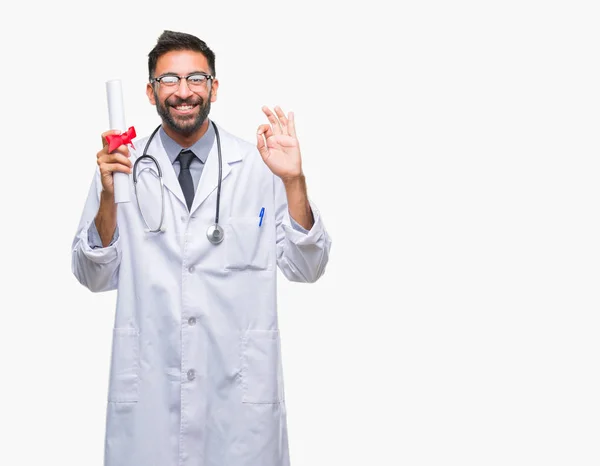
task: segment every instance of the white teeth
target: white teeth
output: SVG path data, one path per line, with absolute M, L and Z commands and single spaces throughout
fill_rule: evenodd
M 193 108 L 193 106 L 191 105 L 186 105 L 182 106 L 176 106 L 175 108 L 179 110 L 188 110 Z

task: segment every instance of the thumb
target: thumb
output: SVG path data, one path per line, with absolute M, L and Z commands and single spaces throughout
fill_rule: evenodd
M 269 150 L 264 139 L 262 132 L 257 133 L 257 148 L 264 162 L 269 156 Z

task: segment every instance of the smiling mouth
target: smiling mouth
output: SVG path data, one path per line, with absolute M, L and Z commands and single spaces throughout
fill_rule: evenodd
M 187 104 L 183 105 L 171 106 L 178 114 L 188 114 L 192 112 L 198 105 Z

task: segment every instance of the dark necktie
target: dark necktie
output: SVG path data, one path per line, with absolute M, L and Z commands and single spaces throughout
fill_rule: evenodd
M 182 150 L 179 155 L 178 158 L 180 162 L 180 172 L 178 177 L 187 205 L 189 211 L 191 208 L 194 196 L 194 189 L 193 180 L 189 169 L 191 162 L 195 156 L 191 150 Z

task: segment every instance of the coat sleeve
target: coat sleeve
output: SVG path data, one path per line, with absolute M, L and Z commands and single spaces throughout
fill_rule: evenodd
M 331 240 L 326 230 L 319 212 L 314 203 L 309 199 L 314 219 L 314 224 L 308 232 L 304 233 L 293 228 L 288 208 L 287 199 L 283 183 L 279 177 L 273 175 L 276 212 L 276 231 L 277 265 L 285 277 L 291 281 L 313 283 L 323 275 L 328 262 L 331 245 Z
M 72 271 L 79 282 L 93 292 L 109 291 L 117 288 L 119 267 L 121 259 L 121 241 L 118 236 L 113 244 L 105 248 L 95 248 L 90 245 L 88 234 L 98 210 L 100 201 L 101 183 L 99 170 L 96 169 L 75 236 L 72 243 Z

